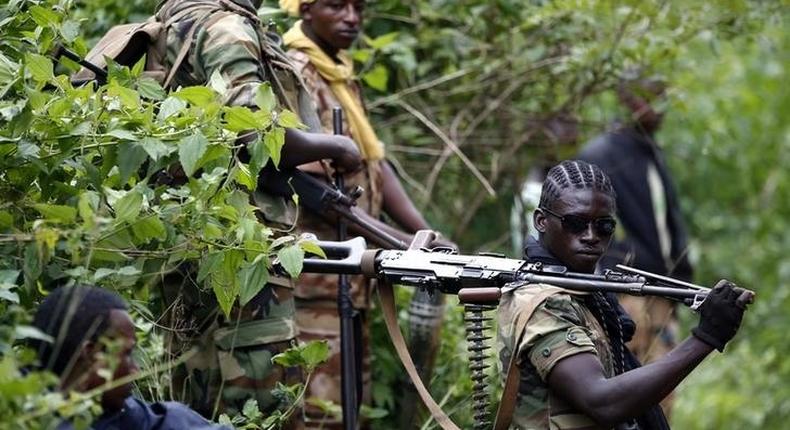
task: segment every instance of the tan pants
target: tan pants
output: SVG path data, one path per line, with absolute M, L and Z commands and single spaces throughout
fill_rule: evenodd
M 677 343 L 678 323 L 674 310 L 675 303 L 666 299 L 655 297 L 642 297 L 623 295 L 618 298 L 622 305 L 636 323 L 636 331 L 633 338 L 628 344 L 629 348 L 643 364 L 649 363 L 663 356 L 675 347 Z M 661 403 L 664 413 L 669 417 L 673 400 L 673 394 L 669 394 Z

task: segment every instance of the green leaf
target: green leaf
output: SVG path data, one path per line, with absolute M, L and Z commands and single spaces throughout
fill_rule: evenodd
M 330 349 L 327 341 L 311 341 L 304 346 L 302 352 L 302 356 L 309 373 L 318 366 L 329 358 Z
M 160 109 L 157 115 L 157 121 L 163 121 L 187 108 L 187 103 L 183 100 L 179 98 L 171 96 L 166 99 L 160 106 Z
M 214 272 L 211 276 L 211 284 L 219 305 L 226 317 L 230 317 L 230 311 L 239 291 L 238 273 L 243 262 L 243 252 L 233 249 L 222 251 L 223 256 L 220 270 Z
M 299 366 L 304 368 L 309 373 L 313 371 L 317 366 L 326 361 L 329 357 L 330 349 L 327 341 L 310 341 L 306 344 L 290 348 L 282 353 L 275 355 L 272 359 L 273 362 L 282 366 L 287 367 Z
M 126 184 L 132 174 L 138 171 L 138 170 L 147 157 L 147 153 L 145 149 L 138 144 L 133 142 L 124 142 L 119 147 L 118 154 L 119 180 L 121 184 Z
M 393 43 L 399 37 L 400 33 L 396 31 L 384 34 L 373 39 L 366 39 L 366 43 L 374 49 L 379 50 Z
M 255 178 L 257 178 L 260 171 L 266 164 L 269 160 L 269 153 L 268 149 L 260 137 L 247 147 L 250 154 L 250 164 L 249 162 L 250 174 Z
M 145 137 L 140 141 L 140 145 L 145 151 L 152 160 L 157 161 L 161 158 L 166 156 L 170 154 L 176 150 L 176 147 L 167 145 L 160 140 L 156 138 L 152 137 Z
M 330 400 L 321 399 L 316 397 L 312 397 L 306 400 L 307 404 L 317 407 L 324 414 L 335 417 L 340 417 L 342 413 L 342 410 L 341 406 L 335 403 Z
M 20 272 L 19 270 L 0 270 L 0 285 L 7 286 L 16 286 L 16 282 L 19 276 Z
M 303 240 L 298 241 L 299 246 L 307 253 L 313 254 L 322 258 L 327 258 L 322 248 L 319 247 L 317 243 L 312 240 Z
M 143 196 L 136 188 L 128 192 L 116 202 L 114 206 L 115 214 L 115 218 L 120 221 L 132 221 L 137 217 L 141 209 L 143 201 Z
M 9 287 L 4 285 L 0 285 L 0 299 L 7 301 L 12 303 L 19 304 L 20 299 L 18 294 Z
M 139 93 L 136 91 L 121 85 L 116 82 L 112 82 L 107 89 L 107 94 L 111 96 L 116 97 L 120 100 L 123 106 L 132 109 L 138 109 L 140 105 Z
M 387 91 L 387 85 L 388 81 L 389 73 L 386 67 L 380 64 L 374 67 L 368 72 L 363 75 L 362 78 L 366 84 L 370 87 L 382 92 Z
M 242 410 L 242 414 L 249 420 L 254 420 L 262 416 L 256 399 L 250 398 L 245 402 Z
M 193 86 L 191 87 L 187 87 L 180 90 L 172 95 L 185 101 L 194 106 L 202 106 L 207 105 L 216 100 L 216 93 L 209 88 L 201 86 Z
M 19 340 L 24 339 L 35 339 L 44 341 L 49 342 L 53 342 L 54 340 L 52 337 L 43 332 L 39 329 L 37 327 L 24 325 L 19 325 L 14 328 L 14 335 L 15 339 Z
M 42 27 L 46 27 L 54 25 L 60 22 L 60 15 L 52 10 L 38 5 L 34 5 L 29 8 L 29 12 L 31 17 L 38 25 Z
M 99 197 L 96 192 L 84 190 L 81 194 L 78 201 L 78 212 L 85 225 L 91 228 L 94 224 L 94 216 L 99 203 Z
M 46 219 L 62 223 L 71 223 L 75 221 L 77 213 L 76 209 L 72 207 L 63 205 L 39 204 L 35 204 L 32 206 L 46 218 Z
M 14 217 L 13 216 L 10 212 L 6 211 L 0 211 L 0 229 L 4 229 L 9 228 L 13 225 L 14 221 Z
M 201 261 L 198 272 L 197 279 L 198 282 L 201 282 L 207 278 L 208 276 L 216 271 L 223 261 L 224 255 L 222 252 L 214 252 L 209 254 Z
M 28 288 L 35 286 L 42 271 L 42 264 L 39 255 L 36 243 L 31 242 L 26 246 L 23 264 L 23 271 L 25 279 L 25 284 Z
M 93 279 L 95 282 L 112 275 L 116 274 L 117 272 L 116 270 L 108 268 L 98 268 L 94 273 Z
M 227 83 L 223 77 L 219 69 L 215 69 L 212 73 L 209 79 L 208 86 L 220 95 L 224 96 L 227 91 Z
M 137 86 L 138 91 L 141 96 L 151 100 L 163 100 L 167 96 L 166 92 L 157 81 L 147 76 L 143 76 L 138 79 Z
M 25 54 L 26 69 L 30 72 L 33 79 L 39 82 L 47 82 L 54 79 L 53 64 L 51 60 L 47 57 L 33 53 Z
M 157 239 L 162 240 L 166 238 L 167 231 L 161 220 L 155 216 L 148 216 L 150 217 L 145 217 L 138 220 L 132 224 L 132 230 L 136 238 L 141 242 L 146 243 L 153 239 Z
M 298 116 L 294 113 L 288 110 L 283 110 L 278 114 L 277 121 L 278 126 L 285 128 L 298 128 L 302 129 L 306 128 L 301 122 Z
M 132 141 L 137 141 L 138 139 L 133 132 L 125 129 L 113 129 L 106 134 L 113 137 L 115 137 L 118 139 Z
M 70 43 L 74 41 L 80 34 L 80 26 L 78 22 L 71 20 L 67 20 L 62 24 L 60 32 L 65 41 Z
M 281 265 L 292 278 L 297 278 L 301 272 L 303 267 L 304 251 L 297 243 L 284 248 L 278 251 L 277 256 Z
M 250 191 L 254 191 L 257 184 L 255 178 L 251 174 L 249 168 L 243 163 L 238 163 L 235 167 L 235 181 L 245 187 Z
M 265 82 L 260 85 L 259 86 L 256 94 L 255 101 L 260 110 L 267 112 L 271 112 L 275 108 L 277 104 L 277 100 L 275 95 L 269 83 Z
M 139 58 L 137 62 L 133 65 L 130 71 L 131 75 L 136 78 L 139 78 L 143 72 L 145 67 L 147 55 L 145 54 Z
M 178 149 L 180 162 L 187 176 L 192 176 L 199 167 L 198 162 L 206 151 L 208 144 L 207 140 L 199 131 L 194 134 L 185 138 L 180 141 Z
M 225 108 L 225 118 L 226 124 L 225 128 L 234 132 L 239 132 L 259 129 L 259 126 L 256 117 L 252 111 L 248 108 L 240 106 L 234 106 Z
M 281 150 L 285 142 L 285 133 L 283 129 L 279 128 L 275 128 L 268 133 L 264 135 L 264 144 L 268 151 L 269 155 L 276 166 L 279 166 L 279 163 L 281 154 Z
M 258 294 L 265 286 L 269 279 L 269 272 L 263 259 L 257 259 L 248 266 L 241 270 L 239 274 L 240 280 L 239 302 L 243 307 Z

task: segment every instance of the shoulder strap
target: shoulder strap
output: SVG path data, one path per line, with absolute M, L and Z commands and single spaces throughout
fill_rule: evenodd
M 207 28 L 215 23 L 224 16 L 221 9 L 210 9 L 206 10 L 194 20 L 186 36 L 183 44 L 175 59 L 163 84 L 163 88 L 168 88 L 172 80 L 192 47 L 194 43 L 194 35 L 198 27 L 203 25 Z M 174 20 L 170 19 L 166 28 L 169 30 L 170 24 Z
M 518 347 L 522 340 L 527 323 L 539 305 L 545 301 L 550 296 L 562 291 L 562 289 L 553 287 L 542 290 L 535 295 L 529 303 L 527 307 L 521 311 L 516 323 L 515 333 L 518 333 L 513 349 L 507 372 L 507 375 L 502 396 L 495 419 L 494 430 L 507 430 L 511 424 L 517 398 L 520 375 L 520 371 L 518 365 Z
M 420 377 L 409 353 L 404 339 L 397 322 L 395 307 L 393 288 L 391 284 L 385 283 L 380 283 L 378 287 L 379 296 L 382 307 L 382 312 L 388 332 L 398 355 L 415 387 L 421 398 L 433 417 L 442 429 L 447 430 L 460 430 L 458 426 L 442 411 L 440 407 L 431 396 Z

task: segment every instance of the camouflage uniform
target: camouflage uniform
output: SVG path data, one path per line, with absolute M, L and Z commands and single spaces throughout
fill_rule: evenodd
M 306 398 L 315 397 L 341 404 L 340 320 L 337 308 L 338 275 L 303 274 L 295 287 L 297 323 L 300 341 L 323 339 L 330 343 L 332 354 L 328 362 L 317 369 L 311 379 Z M 329 85 L 310 62 L 306 54 L 298 50 L 290 49 L 287 53 L 303 80 L 315 104 L 324 132 L 333 133 L 332 109 L 340 104 L 335 98 Z M 370 306 L 369 284 L 363 276 L 350 276 L 349 280 L 354 307 L 361 313 L 362 338 L 359 344 L 362 349 L 362 404 L 370 404 L 369 326 L 366 321 L 366 312 Z M 359 208 L 376 218 L 381 215 L 382 201 L 382 180 L 379 162 L 366 160 L 364 169 L 357 173 L 345 176 L 345 184 L 349 189 L 360 185 L 365 191 L 357 203 Z M 297 228 L 303 231 L 313 232 L 321 239 L 337 239 L 337 228 L 327 223 L 314 214 L 302 212 Z M 308 401 L 304 416 L 307 427 L 338 428 L 342 425 L 341 417 L 326 416 L 320 409 L 310 406 Z M 330 179 L 334 173 L 328 163 L 317 162 L 299 167 L 303 170 Z M 343 132 L 346 136 L 352 137 L 349 125 L 344 116 Z M 361 100 L 361 92 L 358 85 L 351 85 L 352 92 Z
M 546 379 L 556 363 L 565 358 L 580 353 L 595 353 L 598 357 L 608 378 L 614 375 L 614 363 L 609 342 L 604 330 L 595 317 L 585 305 L 582 298 L 585 294 L 558 289 L 556 293 L 551 295 L 536 307 L 524 329 L 524 334 L 517 349 L 521 358 L 519 362 L 520 376 L 518 395 L 511 426 L 521 429 L 592 429 L 597 428 L 590 418 L 577 412 L 562 399 L 552 394 L 548 387 Z M 557 288 L 549 285 L 535 284 L 515 289 L 503 295 L 497 312 L 499 357 L 504 369 L 507 369 L 520 333 L 515 333 L 518 320 L 533 303 L 536 294 L 547 288 Z
M 232 317 L 227 320 L 222 316 L 211 293 L 203 293 L 194 280 L 194 270 L 180 267 L 179 272 L 168 275 L 165 280 L 165 299 L 170 303 L 174 324 L 171 351 L 176 354 L 196 345 L 200 351 L 174 374 L 174 389 L 185 401 L 205 415 L 213 415 L 215 410 L 232 413 L 240 410 L 247 399 L 257 399 L 261 410 L 267 413 L 278 406 L 270 391 L 278 382 L 293 383 L 302 381 L 298 369 L 284 369 L 271 363 L 271 357 L 293 345 L 296 339 L 295 308 L 290 280 L 274 279 L 243 309 L 234 308 Z M 205 85 L 214 73 L 219 73 L 227 84 L 225 103 L 253 107 L 258 86 L 263 82 L 270 82 L 281 106 L 295 111 L 313 132 L 319 125 L 313 106 L 275 36 L 265 33 L 249 0 L 172 0 L 161 5 L 156 17 L 167 24 L 167 64 L 174 64 L 186 43 L 192 43 L 173 81 L 173 86 Z M 293 222 L 283 201 L 256 192 L 253 203 L 260 207 L 268 222 Z

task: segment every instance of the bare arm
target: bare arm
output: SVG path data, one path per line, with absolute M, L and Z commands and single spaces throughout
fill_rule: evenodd
M 361 166 L 361 157 L 356 145 L 352 140 L 344 136 L 305 132 L 297 129 L 286 129 L 285 144 L 281 153 L 280 166 L 288 168 L 324 159 L 334 159 L 343 170 L 352 172 L 358 170 Z
M 753 293 L 738 287 L 726 280 L 721 280 L 709 293 L 700 307 L 700 322 L 692 331 L 693 335 L 660 359 L 650 364 L 607 379 L 604 374 L 602 366 L 596 355 L 589 353 L 573 355 L 558 362 L 546 377 L 550 388 L 600 425 L 607 428 L 640 415 L 665 397 L 715 348 L 723 351 L 725 345 L 737 332 L 747 305 L 753 298 Z
M 584 353 L 571 356 L 558 362 L 549 374 L 547 380 L 550 388 L 603 428 L 610 428 L 617 424 L 640 415 L 667 396 L 714 348 L 695 337 L 691 336 L 662 358 L 650 364 L 607 379 L 604 374 L 602 365 L 595 354 Z
M 397 224 L 409 233 L 413 233 L 419 230 L 430 228 L 427 222 L 406 193 L 399 179 L 388 162 L 384 161 L 381 164 L 382 169 L 383 189 L 383 208 L 385 213 Z

